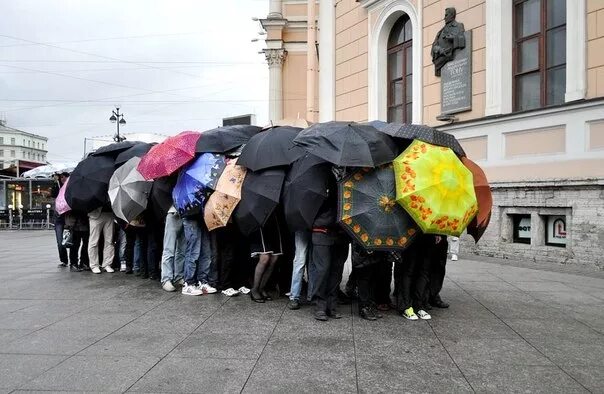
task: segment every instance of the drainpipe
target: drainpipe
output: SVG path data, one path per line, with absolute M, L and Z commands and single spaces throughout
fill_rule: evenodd
M 315 122 L 315 94 L 316 72 L 316 25 L 316 4 L 315 0 L 309 0 L 307 7 L 307 112 L 306 119 L 312 122 Z

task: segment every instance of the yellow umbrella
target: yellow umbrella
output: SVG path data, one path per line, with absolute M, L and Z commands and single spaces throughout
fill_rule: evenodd
M 241 199 L 241 189 L 247 170 L 243 167 L 236 164 L 236 160 L 230 160 L 219 178 L 214 192 L 207 200 L 204 210 L 204 220 L 207 226 L 208 230 L 226 226 L 235 208 Z
M 415 139 L 405 151 L 394 160 L 394 166 L 396 186 L 396 200 L 409 214 L 425 233 L 459 236 L 479 210 L 474 189 L 472 173 L 468 170 L 450 148 L 432 145 Z

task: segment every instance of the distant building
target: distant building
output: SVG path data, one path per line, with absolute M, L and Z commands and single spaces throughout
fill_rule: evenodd
M 47 146 L 48 138 L 13 128 L 7 126 L 5 120 L 0 120 L 0 173 L 4 175 L 13 176 L 17 176 L 26 171 L 32 169 L 41 165 L 46 164 Z

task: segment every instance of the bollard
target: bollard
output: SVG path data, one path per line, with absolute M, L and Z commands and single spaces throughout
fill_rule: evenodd
M 50 229 L 50 210 L 51 206 L 52 205 L 48 204 L 46 206 L 47 211 L 46 220 L 46 228 L 47 230 Z
M 19 205 L 19 230 L 22 230 L 23 214 L 23 205 Z
M 13 206 L 11 205 L 8 206 L 9 214 L 9 229 L 12 229 L 13 225 Z

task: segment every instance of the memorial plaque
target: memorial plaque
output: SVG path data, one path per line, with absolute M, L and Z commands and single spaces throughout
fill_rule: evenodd
M 462 49 L 456 49 L 454 59 L 446 63 L 441 70 L 441 115 L 452 114 L 471 110 L 472 104 L 472 50 L 471 31 L 465 31 L 466 46 Z

